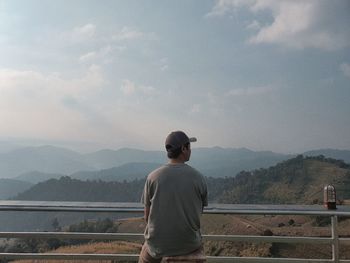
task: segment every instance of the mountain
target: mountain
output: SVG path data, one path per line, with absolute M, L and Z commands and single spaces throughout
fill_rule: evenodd
M 8 199 L 9 198 L 15 196 L 19 193 L 24 191 L 30 188 L 33 184 L 26 182 L 21 181 L 12 179 L 0 179 L 0 200 Z
M 42 146 L 38 147 L 29 147 L 21 148 L 5 153 L 0 153 L 0 178 L 15 178 L 28 181 L 34 183 L 52 178 L 57 178 L 62 175 L 69 175 L 74 178 L 97 180 L 131 180 L 135 178 L 142 178 L 159 165 L 167 162 L 166 152 L 162 151 L 146 151 L 142 150 L 125 148 L 117 150 L 108 150 L 108 149 L 86 154 L 81 154 L 67 149 L 50 146 Z M 233 177 L 242 170 L 249 171 L 261 168 L 267 168 L 295 156 L 276 153 L 269 151 L 254 151 L 244 148 L 235 149 L 229 148 L 214 147 L 212 148 L 193 148 L 192 155 L 189 164 L 202 172 L 205 176 L 212 177 Z M 306 152 L 305 156 L 314 156 L 322 154 L 327 157 L 343 160 L 350 163 L 350 151 L 344 150 L 325 149 Z
M 21 174 L 20 175 L 13 178 L 22 181 L 29 182 L 33 184 L 37 184 L 37 183 L 45 181 L 50 179 L 57 178 L 64 176 L 63 174 L 53 173 L 45 173 L 37 171 L 31 171 L 33 172 L 29 172 Z
M 263 203 L 284 204 L 288 203 L 297 204 L 303 204 L 318 203 L 322 201 L 323 187 L 328 184 L 333 184 L 338 191 L 338 197 L 341 199 L 350 199 L 350 165 L 338 160 L 322 157 L 305 157 L 301 155 L 282 162 L 266 169 L 262 168 L 251 171 L 241 171 L 236 177 L 218 178 L 208 177 L 207 180 L 210 201 L 218 201 L 226 203 Z M 92 181 L 82 181 L 68 177 L 62 177 L 59 179 L 52 179 L 38 184 L 18 195 L 15 199 L 27 200 L 50 201 L 126 201 L 130 202 L 139 201 L 143 189 L 144 179 L 138 180 L 118 182 Z M 114 173 L 108 170 L 104 174 L 106 180 L 113 179 Z
M 39 183 L 13 198 L 13 199 L 18 200 L 56 201 L 80 201 L 93 202 L 97 201 L 104 202 L 139 202 L 144 184 L 144 180 L 137 180 L 129 183 L 125 182 L 115 182 L 93 181 L 81 181 L 76 179 L 72 179 L 67 176 L 65 176 L 58 179 L 51 179 L 47 181 Z
M 200 171 L 206 176 L 219 177 L 234 176 L 242 170 L 249 170 L 264 167 L 268 167 L 289 158 L 293 156 L 264 151 L 258 152 L 243 148 L 238 149 L 228 148 L 215 147 L 211 148 L 195 148 L 192 150 L 191 161 L 188 163 Z M 85 155 L 85 157 L 88 163 L 99 169 L 103 169 L 125 165 L 129 163 L 134 164 L 129 167 L 134 170 L 137 163 L 157 163 L 162 164 L 167 162 L 166 152 L 160 151 L 147 151 L 125 148 L 116 151 L 110 150 L 104 150 Z M 139 178 L 141 178 L 145 175 L 141 174 Z
M 152 171 L 157 168 L 161 166 L 161 164 L 153 163 L 129 163 L 108 169 L 104 169 L 99 171 L 86 171 L 74 173 L 69 176 L 72 178 L 83 180 L 92 180 L 113 181 L 131 181 L 137 179 L 141 179 L 145 177 Z
M 322 203 L 323 197 L 323 189 L 325 185 L 333 184 L 337 191 L 337 199 L 350 199 L 350 165 L 342 161 L 323 157 L 325 156 L 311 157 L 304 157 L 300 155 L 296 157 L 280 163 L 267 169 L 260 169 L 249 172 L 243 171 L 236 176 L 231 190 L 224 192 L 220 199 L 224 203 L 263 203 L 286 204 L 303 204 Z
M 326 157 L 336 159 L 345 161 L 346 163 L 350 163 L 350 150 L 346 150 L 330 149 L 320 149 L 318 150 L 314 150 L 306 152 L 302 155 L 309 156 L 318 156 L 322 155 Z
M 292 157 L 292 155 L 287 155 L 275 153 L 268 151 L 254 151 L 244 148 L 235 149 L 229 148 L 214 147 L 212 148 L 196 148 L 192 150 L 191 159 L 189 163 L 200 171 L 206 176 L 215 177 L 230 177 L 234 176 L 239 172 L 243 170 L 250 170 L 260 168 L 266 168 L 276 164 L 281 161 L 285 160 Z
M 16 143 L 14 143 L 6 141 L 0 141 L 0 154 L 2 153 L 6 153 L 12 151 L 16 149 L 21 148 L 21 146 L 20 146 Z
M 321 157 L 305 157 L 301 155 L 279 163 L 272 167 L 240 172 L 236 177 L 218 178 L 206 177 L 210 202 L 235 203 L 303 204 L 322 203 L 324 184 L 334 184 L 337 190 L 338 199 L 350 199 L 350 166 L 342 161 Z M 82 201 L 129 202 L 139 202 L 144 185 L 144 179 L 140 180 L 116 182 L 92 181 L 82 181 L 64 176 L 59 179 L 51 179 L 33 186 L 11 199 L 18 200 L 54 201 Z M 45 213 L 27 213 L 24 218 L 19 213 L 7 212 L 0 219 L 0 230 L 6 231 L 20 229 L 50 229 L 50 222 L 56 217 L 63 223 L 79 222 L 78 219 L 83 220 L 74 213 L 55 214 Z
M 165 163 L 167 160 L 165 153 L 160 151 L 147 151 L 135 149 L 125 148 L 117 150 L 112 150 L 106 149 L 95 152 L 89 154 L 85 154 L 84 156 L 86 163 L 93 165 L 97 169 L 105 169 L 120 166 L 129 163 Z
M 27 147 L 14 150 L 10 152 L 0 154 L 0 177 L 5 178 L 12 178 L 21 174 L 33 171 L 38 171 L 46 173 L 58 173 L 67 174 L 82 170 L 92 170 L 95 168 L 87 164 L 81 154 L 63 148 L 59 148 L 51 146 L 42 146 L 38 147 Z
M 0 178 L 13 178 L 17 177 L 35 183 L 43 179 L 56 178 L 58 174 L 69 175 L 78 172 L 85 172 L 110 169 L 114 167 L 121 167 L 116 170 L 116 175 L 107 175 L 108 181 L 115 177 L 132 178 L 141 178 L 150 171 L 149 167 L 154 167 L 154 164 L 162 164 L 167 162 L 166 152 L 162 151 L 146 151 L 142 150 L 125 148 L 118 150 L 103 150 L 87 154 L 81 154 L 67 149 L 50 146 L 42 146 L 38 147 L 27 147 L 0 154 Z M 207 176 L 218 177 L 235 176 L 239 171 L 271 166 L 282 160 L 290 158 L 292 156 L 268 152 L 256 152 L 244 148 L 238 149 L 214 147 L 215 148 L 194 148 L 190 164 Z M 93 178 L 104 178 L 104 175 L 100 175 L 86 172 L 85 176 Z M 81 173 L 72 177 L 83 178 Z M 107 170 L 100 173 L 109 173 Z M 39 174 L 35 176 L 36 170 Z M 119 172 L 122 176 L 117 176 Z M 130 171 L 126 171 L 129 167 Z

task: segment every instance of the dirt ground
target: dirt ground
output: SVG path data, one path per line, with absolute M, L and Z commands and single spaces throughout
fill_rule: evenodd
M 321 227 L 314 225 L 315 218 L 308 216 L 243 216 L 221 215 L 207 215 L 202 216 L 202 234 L 243 235 L 253 235 L 260 236 L 270 232 L 275 236 L 291 236 L 314 237 L 331 237 L 331 229 L 329 225 Z M 205 250 L 207 255 L 220 256 L 252 256 L 275 257 L 279 257 L 320 258 L 331 258 L 331 245 L 325 245 L 300 244 L 264 243 L 227 242 L 205 241 Z M 142 218 L 119 221 L 119 232 L 142 233 L 144 229 L 145 225 Z M 338 227 L 340 237 L 350 237 L 350 218 L 339 220 Z M 340 244 L 340 256 L 344 259 L 350 259 L 350 245 L 345 246 Z
M 314 226 L 315 219 L 309 216 L 243 216 L 221 215 L 204 215 L 202 218 L 202 234 L 205 235 L 215 234 L 220 235 L 247 235 L 260 236 L 264 235 L 283 236 L 326 237 L 330 237 L 331 233 L 330 226 Z M 206 255 L 217 256 L 234 256 L 257 257 L 275 257 L 298 258 L 316 258 L 320 259 L 331 258 L 331 246 L 329 245 L 272 243 L 227 242 L 215 241 L 205 241 L 204 244 Z M 116 241 L 114 242 L 100 242 L 68 247 L 62 247 L 52 252 L 81 253 L 139 253 L 141 247 L 141 243 L 121 242 Z M 123 233 L 143 233 L 145 226 L 143 218 L 131 218 L 118 221 L 118 232 Z M 350 237 L 350 218 L 346 219 L 341 219 L 338 225 L 338 229 L 340 237 Z M 340 244 L 340 259 L 350 259 L 350 245 Z M 39 262 L 38 260 L 34 261 L 22 261 L 23 262 Z M 69 262 L 67 261 L 56 261 L 59 262 Z M 39 261 L 45 263 L 47 261 Z

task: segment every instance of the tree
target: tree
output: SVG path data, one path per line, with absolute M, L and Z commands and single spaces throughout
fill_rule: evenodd
M 51 225 L 53 228 L 53 230 L 59 232 L 57 231 L 61 231 L 61 227 L 57 218 L 55 217 L 52 221 Z

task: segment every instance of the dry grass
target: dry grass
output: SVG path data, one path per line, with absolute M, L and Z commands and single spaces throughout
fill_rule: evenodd
M 330 236 L 330 227 L 315 227 L 311 225 L 312 219 L 306 216 L 243 216 L 221 215 L 213 215 L 207 214 L 202 217 L 202 234 L 209 234 L 253 235 L 262 235 L 265 229 L 270 229 L 275 236 Z M 220 242 L 208 241 L 204 244 L 206 255 L 221 256 L 252 256 L 267 257 L 271 256 L 278 257 L 322 258 L 329 258 L 331 253 L 331 248 L 327 245 L 322 246 L 321 250 L 319 245 L 289 244 L 282 244 L 258 243 L 254 244 L 245 242 Z M 66 247 L 62 247 L 54 251 L 49 251 L 55 253 L 85 253 L 92 254 L 99 253 L 103 254 L 114 253 L 123 253 L 138 254 L 141 248 L 141 244 L 137 243 L 125 242 L 102 242 Z M 144 229 L 144 222 L 140 217 L 135 219 L 118 221 L 120 232 L 133 232 L 142 233 Z M 350 236 L 350 219 L 339 222 L 339 232 L 343 236 Z M 76 260 L 57 260 L 53 261 L 43 260 L 27 260 L 15 262 L 35 263 L 62 262 L 70 263 L 81 262 Z M 341 245 L 341 258 L 350 259 L 350 247 Z M 292 218 L 296 224 L 289 226 L 288 223 Z M 104 262 L 108 263 L 112 261 L 89 261 L 92 262 Z M 285 226 L 279 226 L 283 222 Z
M 110 254 L 117 253 L 134 254 L 138 254 L 141 249 L 141 244 L 134 243 L 130 242 L 118 241 L 113 242 L 104 242 L 92 243 L 80 245 L 61 247 L 57 249 L 49 252 L 52 253 L 69 253 L 73 254 L 77 253 L 88 254 Z M 12 261 L 18 263 L 53 263 L 77 263 L 82 261 L 76 260 L 21 260 L 19 261 Z M 111 260 L 89 260 L 86 262 L 95 263 L 111 263 Z

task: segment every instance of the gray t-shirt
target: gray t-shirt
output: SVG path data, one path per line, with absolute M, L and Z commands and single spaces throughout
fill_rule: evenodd
M 148 175 L 141 200 L 145 206 L 150 206 L 150 211 L 148 221 L 145 232 L 145 240 L 149 248 L 151 256 L 156 257 L 183 255 L 191 252 L 199 248 L 201 244 L 200 221 L 200 217 L 204 206 L 208 206 L 207 193 L 207 186 L 204 178 L 197 170 L 186 164 L 167 164 L 157 169 Z

